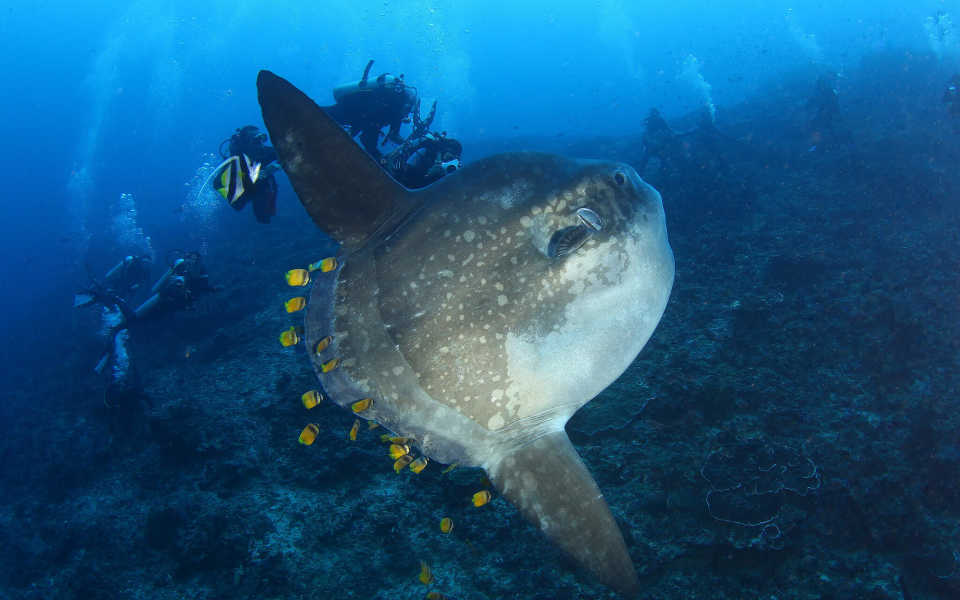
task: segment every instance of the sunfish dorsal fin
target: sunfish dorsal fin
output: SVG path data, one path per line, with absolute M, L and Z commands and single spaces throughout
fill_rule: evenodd
M 389 227 L 412 209 L 414 193 L 405 190 L 377 165 L 325 111 L 292 84 L 269 71 L 261 70 L 257 77 L 258 97 L 266 127 L 277 151 L 280 162 L 301 202 L 316 224 L 348 250 L 356 249 L 376 232 Z
M 496 464 L 487 465 L 487 472 L 497 489 L 516 506 L 527 519 L 541 528 L 545 535 L 593 573 L 600 580 L 626 597 L 634 597 L 639 590 L 637 576 L 620 531 L 600 491 L 563 430 L 547 435 L 502 457 Z

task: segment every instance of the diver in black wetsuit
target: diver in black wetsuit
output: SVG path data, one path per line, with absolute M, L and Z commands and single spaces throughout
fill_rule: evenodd
M 189 252 L 175 260 L 161 278 L 151 287 L 151 296 L 132 312 L 126 306 L 122 306 L 127 321 L 143 321 L 148 318 L 153 318 L 166 313 L 176 312 L 190 307 L 195 299 L 201 295 L 217 290 L 209 281 L 209 275 L 198 252 Z
M 453 173 L 461 167 L 462 146 L 460 142 L 447 136 L 446 132 L 429 132 L 429 128 L 435 118 L 437 104 L 435 100 L 426 119 L 421 118 L 419 99 L 413 112 L 414 129 L 410 136 L 399 146 L 389 154 L 381 159 L 381 163 L 394 178 L 407 188 L 414 189 L 424 187 L 448 174 Z
M 446 132 L 437 133 L 433 132 L 417 138 L 411 137 L 402 145 L 387 157 L 387 169 L 395 179 L 407 188 L 415 189 L 424 187 L 459 169 L 461 165 L 462 146 L 459 141 L 446 136 Z
M 105 399 L 109 407 L 121 403 L 124 399 L 140 393 L 128 348 L 130 338 L 129 329 L 132 325 L 157 318 L 163 315 L 186 309 L 200 296 L 217 290 L 209 281 L 209 276 L 199 254 L 195 252 L 189 252 L 174 260 L 169 268 L 151 288 L 150 297 L 135 309 L 131 309 L 126 299 L 113 293 L 103 292 L 97 295 L 95 301 L 103 306 L 103 331 L 106 347 L 94 369 L 98 374 L 109 368 L 109 376 Z
M 813 113 L 810 123 L 814 144 L 828 136 L 837 137 L 837 123 L 840 111 L 839 94 L 836 88 L 837 76 L 834 72 L 820 76 L 817 80 L 813 94 L 808 101 L 807 106 Z
M 91 285 L 75 294 L 74 306 L 78 307 L 92 305 L 111 295 L 127 298 L 139 289 L 147 280 L 152 262 L 149 256 L 143 255 L 128 255 L 108 271 L 99 282 L 91 276 Z
M 261 223 L 269 223 L 271 217 L 276 215 L 277 182 L 272 172 L 278 168 L 276 150 L 266 144 L 268 137 L 255 126 L 248 125 L 237 129 L 231 137 L 220 144 L 219 151 L 222 158 L 238 157 L 236 163 L 226 166 L 222 173 L 226 182 L 221 192 L 235 210 L 242 210 L 247 204 L 252 202 L 255 219 Z M 243 157 L 259 165 L 260 172 L 254 182 L 249 181 L 250 172 L 243 169 L 248 166 Z M 225 191 L 231 185 L 245 185 L 243 191 L 235 197 L 231 196 Z
M 679 137 L 669 126 L 659 111 L 653 107 L 645 119 L 645 129 L 642 139 L 642 154 L 637 171 L 642 174 L 651 158 L 657 158 L 660 162 L 660 171 L 667 175 L 675 174 L 682 170 L 684 154 Z
M 104 275 L 103 284 L 113 291 L 122 295 L 126 295 L 135 291 L 147 281 L 152 263 L 151 257 L 144 255 L 128 255 Z
M 233 155 L 245 154 L 253 160 L 265 165 L 269 164 L 277 160 L 277 154 L 274 148 L 267 146 L 267 135 L 259 131 L 259 127 L 248 125 L 237 129 L 229 139 L 223 141 L 220 146 L 220 153 L 223 158 Z M 223 150 L 225 144 L 229 145 L 225 154 Z
M 101 331 L 107 349 L 94 369 L 96 373 L 108 372 L 107 383 L 104 394 L 104 402 L 109 406 L 123 404 L 125 399 L 139 395 L 138 377 L 131 363 L 128 350 L 129 334 L 123 324 L 125 320 L 121 307 L 148 280 L 152 260 L 146 255 L 128 255 L 108 271 L 100 281 L 92 278 L 92 284 L 75 295 L 74 306 L 81 307 L 102 304 Z
M 427 117 L 421 119 L 420 104 L 416 88 L 406 84 L 402 74 L 398 78 L 384 73 L 371 81 L 369 76 L 374 60 L 367 62 L 362 78 L 357 83 L 340 86 L 334 89 L 335 105 L 324 108 L 331 117 L 344 127 L 352 136 L 357 137 L 368 153 L 401 184 L 411 189 L 424 187 L 461 167 L 462 145 L 444 132 L 429 131 L 436 114 L 437 104 L 435 100 Z M 401 125 L 411 121 L 412 114 L 413 132 L 405 139 L 400 134 Z M 389 142 L 398 145 L 385 155 L 380 149 Z M 389 128 L 386 134 L 381 130 Z
M 364 148 L 379 162 L 382 156 L 379 146 L 389 141 L 399 145 L 405 141 L 399 134 L 401 127 L 417 104 L 418 96 L 416 88 L 406 84 L 402 73 L 398 78 L 385 73 L 370 81 L 369 74 L 374 61 L 370 59 L 359 82 L 340 86 L 334 89 L 333 93 L 336 104 L 324 108 L 329 115 L 348 130 L 353 137 L 358 137 Z M 390 127 L 385 136 L 381 130 L 385 127 Z

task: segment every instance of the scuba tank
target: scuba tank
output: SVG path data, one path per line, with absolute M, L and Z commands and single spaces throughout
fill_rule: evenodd
M 150 291 L 151 294 L 157 294 L 160 290 L 166 286 L 171 277 L 182 274 L 185 270 L 185 258 L 177 258 L 164 274 L 152 287 Z
M 396 93 L 403 93 L 406 87 L 402 74 L 399 78 L 385 73 L 379 76 L 372 82 L 368 81 L 369 73 L 374 61 L 370 60 L 365 69 L 362 77 L 358 82 L 341 85 L 334 88 L 333 93 L 334 98 L 337 103 L 343 102 L 345 98 L 361 93 L 370 92 L 379 89 L 388 89 L 392 88 Z

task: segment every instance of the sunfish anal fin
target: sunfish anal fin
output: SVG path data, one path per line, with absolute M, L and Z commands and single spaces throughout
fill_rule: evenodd
M 364 151 L 351 138 L 349 134 L 320 107 L 301 91 L 284 79 L 263 69 L 257 77 L 258 98 L 265 124 L 278 155 L 280 162 L 301 202 L 316 224 L 350 251 L 357 248 L 378 231 L 388 230 L 413 209 L 413 194 L 397 183 Z
M 528 520 L 539 526 L 546 535 L 604 583 L 626 597 L 635 597 L 639 586 L 636 573 L 620 531 L 598 487 L 563 430 L 547 435 L 505 456 L 497 464 L 487 466 L 488 475 L 501 494 L 513 503 Z

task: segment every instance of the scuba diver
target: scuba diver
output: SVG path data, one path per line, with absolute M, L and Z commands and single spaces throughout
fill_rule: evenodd
M 218 290 L 209 283 L 209 275 L 198 252 L 187 252 L 173 261 L 168 269 L 150 289 L 151 296 L 132 312 L 126 304 L 121 305 L 126 322 L 136 321 L 141 322 L 147 319 L 189 308 L 198 296 Z
M 129 332 L 122 325 L 125 319 L 122 308 L 130 297 L 137 292 L 148 279 L 152 260 L 146 255 L 128 255 L 106 272 L 101 280 L 91 277 L 91 285 L 75 294 L 74 307 L 101 305 L 101 323 L 100 336 L 104 338 L 104 345 L 108 350 L 102 354 L 94 370 L 97 374 L 108 373 L 103 402 L 109 407 L 125 404 L 124 400 L 139 395 L 138 379 L 131 363 L 128 350 Z
M 135 292 L 141 285 L 147 281 L 152 263 L 151 257 L 144 255 L 127 255 L 116 265 L 105 274 L 102 283 L 115 292 L 124 295 Z
M 951 117 L 960 118 L 960 74 L 955 74 L 949 82 L 943 96 L 943 102 L 946 104 L 948 113 Z
M 198 252 L 187 252 L 173 260 L 169 268 L 151 288 L 150 297 L 135 309 L 131 309 L 127 300 L 116 294 L 105 292 L 98 293 L 94 301 L 102 305 L 103 315 L 103 327 L 101 332 L 105 339 L 105 349 L 93 371 L 102 374 L 109 366 L 109 379 L 105 395 L 105 404 L 113 406 L 132 396 L 141 394 L 128 350 L 131 326 L 175 312 L 189 308 L 198 296 L 218 290 L 209 283 L 209 276 Z M 79 306 L 89 306 L 92 302 Z
M 397 78 L 384 73 L 371 82 L 369 76 L 374 60 L 369 60 L 359 82 L 336 87 L 333 92 L 336 104 L 323 109 L 354 137 L 358 136 L 363 147 L 396 180 L 409 189 L 421 188 L 461 168 L 462 144 L 443 132 L 429 131 L 438 110 L 435 100 L 426 118 L 421 118 L 421 107 L 416 88 L 406 84 L 402 75 Z M 401 125 L 412 121 L 413 127 L 411 134 L 404 139 L 400 134 Z M 380 149 L 389 142 L 398 145 L 385 155 Z M 381 130 L 385 127 L 390 127 L 386 134 Z
M 410 189 L 421 188 L 461 168 L 462 143 L 448 136 L 446 132 L 430 132 L 429 129 L 435 117 L 437 104 L 435 100 L 426 119 L 421 118 L 419 99 L 413 111 L 414 130 L 397 148 L 381 159 L 381 165 L 400 183 Z
M 336 104 L 323 108 L 332 118 L 345 127 L 352 137 L 358 137 L 365 150 L 379 162 L 383 155 L 378 146 L 391 142 L 400 145 L 405 141 L 399 134 L 403 122 L 409 122 L 408 117 L 418 102 L 417 89 L 404 83 L 404 76 L 395 77 L 385 73 L 370 82 L 369 75 L 374 61 L 370 59 L 359 82 L 337 87 L 332 91 Z M 383 127 L 390 127 L 385 136 L 382 131 Z
M 400 183 L 410 189 L 422 188 L 461 168 L 462 144 L 455 139 L 447 137 L 446 132 L 432 132 L 419 137 L 410 136 L 402 145 L 385 157 L 384 165 L 393 177 Z
M 684 157 L 684 151 L 678 135 L 669 126 L 657 108 L 652 108 L 644 121 L 645 128 L 642 140 L 642 155 L 638 165 L 638 172 L 642 174 L 651 158 L 656 157 L 660 163 L 660 170 L 665 176 L 681 171 Z
M 811 150 L 815 149 L 817 144 L 823 142 L 828 136 L 832 138 L 838 137 L 838 130 L 837 123 L 840 111 L 839 96 L 837 89 L 837 73 L 826 73 L 817 78 L 814 91 L 807 103 L 807 108 L 813 112 L 813 116 L 810 121 L 811 139 L 812 145 Z
M 279 168 L 275 149 L 266 145 L 267 136 L 255 126 L 248 125 L 237 129 L 231 137 L 220 143 L 219 152 L 224 161 L 216 167 L 200 189 L 200 195 L 210 180 L 216 180 L 216 191 L 236 210 L 241 210 L 249 203 L 253 203 L 253 210 L 256 220 L 261 223 L 268 223 L 276 213 L 277 182 L 272 172 Z
M 104 341 L 106 348 L 93 370 L 98 374 L 107 373 L 107 383 L 104 393 L 104 403 L 108 408 L 128 404 L 125 400 L 142 395 L 138 376 L 131 362 L 129 350 L 130 334 L 124 323 L 125 317 L 118 303 L 103 305 L 101 336 L 105 337 Z
M 91 277 L 91 286 L 75 294 L 74 307 L 86 306 L 96 303 L 106 297 L 114 295 L 126 298 L 137 291 L 147 280 L 152 262 L 151 257 L 144 255 L 128 255 L 106 272 L 101 281 Z

